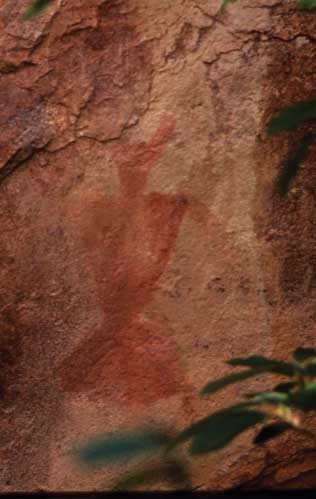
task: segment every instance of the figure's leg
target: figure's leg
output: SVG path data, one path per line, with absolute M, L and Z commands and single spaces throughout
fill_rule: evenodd
M 98 378 L 98 374 L 103 364 L 112 351 L 116 348 L 116 341 L 115 336 L 111 331 L 107 331 L 105 327 L 102 327 L 93 334 L 84 339 L 80 343 L 70 354 L 66 356 L 59 368 L 58 378 L 63 391 L 73 393 L 81 393 L 88 392 L 95 389 Z
M 149 405 L 161 399 L 165 399 L 182 392 L 188 389 L 184 370 L 177 345 L 170 336 L 170 331 L 158 323 L 146 321 L 137 318 L 110 339 L 100 335 L 95 335 L 82 343 L 72 354 L 65 359 L 60 371 L 60 377 L 63 390 L 67 392 L 78 393 L 86 393 L 88 397 L 98 400 L 110 400 L 127 405 Z

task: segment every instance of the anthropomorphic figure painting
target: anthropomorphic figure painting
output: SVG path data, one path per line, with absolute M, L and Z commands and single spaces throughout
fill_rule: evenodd
M 65 360 L 61 370 L 62 385 L 65 392 L 84 393 L 94 399 L 103 399 L 117 397 L 126 404 L 147 404 L 172 395 L 184 389 L 185 379 L 176 344 L 172 342 L 169 326 L 161 321 L 146 320 L 143 311 L 152 298 L 157 283 L 167 265 L 178 235 L 183 218 L 187 212 L 199 223 L 207 224 L 210 219 L 207 207 L 181 193 L 169 194 L 154 192 L 145 193 L 149 173 L 163 153 L 175 127 L 175 120 L 169 116 L 163 118 L 157 130 L 147 143 L 142 143 L 119 145 L 114 151 L 114 161 L 119 171 L 120 191 L 116 198 L 103 197 L 94 198 L 82 207 L 83 237 L 94 278 L 104 319 L 99 329 L 89 334 Z

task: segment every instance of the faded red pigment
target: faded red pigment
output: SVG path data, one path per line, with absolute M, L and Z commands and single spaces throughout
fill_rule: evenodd
M 75 393 L 84 393 L 94 400 L 115 399 L 130 405 L 148 404 L 186 390 L 187 386 L 176 343 L 172 341 L 170 327 L 162 322 L 144 319 L 141 314 L 151 300 L 158 281 L 165 269 L 176 241 L 184 215 L 189 209 L 196 220 L 205 224 L 210 218 L 206 207 L 181 194 L 144 193 L 150 171 L 162 154 L 174 130 L 175 120 L 166 116 L 157 131 L 148 143 L 143 143 L 119 145 L 114 152 L 114 161 L 118 166 L 120 182 L 120 191 L 117 199 L 100 197 L 92 201 L 84 211 L 83 236 L 97 288 L 97 292 L 104 317 L 101 327 L 86 338 L 64 362 L 61 371 L 63 391 Z

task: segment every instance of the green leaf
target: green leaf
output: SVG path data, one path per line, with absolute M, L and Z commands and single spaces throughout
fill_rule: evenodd
M 24 18 L 28 19 L 33 17 L 38 14 L 52 3 L 53 0 L 35 0 L 33 3 L 28 6 L 24 13 Z
M 252 403 L 256 404 L 260 404 L 264 403 L 276 405 L 282 404 L 286 404 L 288 401 L 289 397 L 287 393 L 274 392 L 270 391 L 272 392 L 263 392 L 260 394 L 256 394 L 251 400 Z
M 274 392 L 289 393 L 294 387 L 295 389 L 296 384 L 295 382 L 284 382 L 286 383 L 281 383 L 275 386 L 273 390 Z
M 316 349 L 314 348 L 299 347 L 294 351 L 293 355 L 293 357 L 296 361 L 300 362 L 316 357 Z
M 254 444 L 258 444 L 260 445 L 282 434 L 290 429 L 292 429 L 292 425 L 289 424 L 284 422 L 278 422 L 266 426 L 262 428 L 254 440 Z
M 272 135 L 277 134 L 284 131 L 288 131 L 296 129 L 302 122 L 316 118 L 316 99 L 311 99 L 307 100 L 301 101 L 282 109 L 278 115 L 271 119 L 268 125 L 268 133 Z
M 316 0 L 297 0 L 298 6 L 302 9 L 312 9 L 316 8 Z
M 192 455 L 201 454 L 212 452 L 223 448 L 230 443 L 235 438 L 244 431 L 264 421 L 265 415 L 261 412 L 254 410 L 245 409 L 233 410 L 228 410 L 213 414 L 208 420 L 202 431 L 198 432 L 194 437 L 190 448 L 190 452 Z
M 246 358 L 234 358 L 228 361 L 228 364 L 232 366 L 243 366 L 258 370 L 262 372 L 268 372 L 285 375 L 292 377 L 295 373 L 295 368 L 294 364 L 289 363 L 270 359 L 262 356 L 254 355 Z
M 236 373 L 224 377 L 214 381 L 210 382 L 202 388 L 201 394 L 209 394 L 214 393 L 223 388 L 231 384 L 253 377 L 263 371 L 259 370 L 247 370 Z
M 304 370 L 303 374 L 308 376 L 315 377 L 316 375 L 316 361 L 308 364 L 303 368 Z
M 134 489 L 146 484 L 148 485 L 150 484 L 159 482 L 164 474 L 165 470 L 164 470 L 163 466 L 157 466 L 155 467 L 149 467 L 134 473 L 129 474 L 116 483 L 113 488 L 114 491 L 126 491 Z
M 316 410 L 316 382 L 311 382 L 301 389 L 289 395 L 289 404 L 307 412 L 308 411 Z
M 271 403 L 276 404 L 281 403 L 285 403 L 287 399 L 287 393 L 280 392 L 274 391 L 268 391 L 270 392 L 264 391 L 266 392 L 254 392 L 248 393 L 245 395 L 249 401 L 249 402 L 257 404 L 262 403 Z
M 227 444 L 242 431 L 255 424 L 264 420 L 265 415 L 258 411 L 249 410 L 249 403 L 242 403 L 214 413 L 200 420 L 179 434 L 169 446 L 167 450 L 171 450 L 176 446 L 189 440 L 194 439 L 191 449 L 192 453 L 208 452 L 222 448 Z
M 179 460 L 173 460 L 143 468 L 125 476 L 114 485 L 114 490 L 119 491 L 126 491 L 138 488 L 144 485 L 148 485 L 165 481 L 172 483 L 179 489 L 191 489 L 192 487 L 187 465 Z
M 261 356 L 253 356 L 246 358 L 236 358 L 232 359 L 227 363 L 233 366 L 245 366 L 250 367 L 253 369 L 246 370 L 226 376 L 217 380 L 209 382 L 201 391 L 201 395 L 214 393 L 221 389 L 222 389 L 229 385 L 255 376 L 259 374 L 270 372 L 289 376 L 293 376 L 295 372 L 295 367 L 293 364 L 267 359 Z M 294 387 L 294 383 L 287 383 L 282 385 Z
M 290 154 L 279 177 L 278 182 L 278 188 L 281 195 L 285 196 L 289 189 L 290 185 L 292 181 L 296 176 L 299 170 L 299 167 L 306 157 L 308 152 L 309 146 L 314 142 L 316 138 L 316 134 L 307 134 L 303 139 L 295 151 Z
M 84 446 L 79 451 L 79 456 L 80 460 L 87 464 L 93 465 L 117 462 L 123 459 L 130 459 L 142 454 L 144 454 L 156 451 L 166 445 L 169 441 L 169 437 L 168 437 L 162 433 L 153 431 L 146 431 L 144 432 L 130 433 L 122 435 L 107 435 L 96 438 Z

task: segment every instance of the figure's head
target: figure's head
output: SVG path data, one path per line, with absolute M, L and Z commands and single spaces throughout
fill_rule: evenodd
M 161 121 L 159 128 L 149 141 L 135 144 L 127 144 L 121 148 L 117 155 L 118 167 L 121 186 L 121 191 L 123 195 L 133 196 L 141 194 L 146 184 L 149 173 L 152 168 L 163 152 L 166 145 L 170 138 L 175 126 L 175 119 L 171 116 L 165 116 Z

